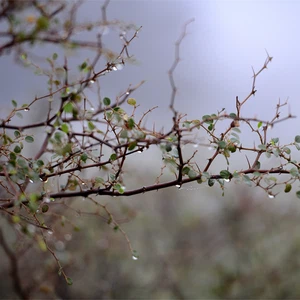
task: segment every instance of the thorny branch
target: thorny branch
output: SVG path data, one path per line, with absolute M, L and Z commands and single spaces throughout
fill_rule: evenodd
M 175 186 L 179 188 L 184 184 L 195 182 L 212 186 L 217 183 L 224 192 L 226 182 L 233 180 L 260 187 L 271 196 L 276 196 L 275 187 L 285 186 L 285 191 L 291 190 L 291 184 L 300 179 L 299 170 L 300 164 L 292 159 L 292 148 L 300 149 L 300 135 L 288 145 L 281 145 L 278 138 L 269 138 L 268 130 L 279 123 L 295 117 L 289 112 L 285 117 L 280 117 L 280 112 L 287 102 L 277 104 L 274 117 L 270 121 L 251 117 L 244 117 L 244 106 L 257 92 L 255 87 L 257 78 L 268 66 L 272 59 L 269 53 L 263 65 L 256 73 L 253 69 L 253 77 L 251 90 L 243 100 L 235 99 L 236 109 L 232 114 L 222 110 L 216 114 L 204 115 L 201 119 L 190 120 L 175 109 L 177 86 L 174 79 L 174 73 L 180 61 L 180 46 L 187 33 L 187 27 L 193 20 L 187 21 L 175 45 L 175 57 L 168 74 L 171 87 L 170 103 L 169 107 L 173 114 L 173 123 L 170 129 L 165 132 L 147 128 L 144 124 L 145 117 L 155 109 L 151 108 L 138 119 L 135 114 L 139 102 L 131 96 L 145 81 L 129 86 L 113 100 L 99 95 L 99 103 L 89 97 L 87 92 L 94 84 L 98 84 L 98 92 L 102 83 L 102 77 L 127 65 L 133 57 L 129 53 L 129 49 L 141 30 L 129 24 L 124 32 L 124 24 L 108 21 L 106 13 L 109 1 L 105 1 L 101 9 L 102 21 L 92 24 L 77 24 L 76 15 L 80 2 L 73 3 L 68 11 L 68 20 L 63 26 L 53 25 L 53 20 L 68 7 L 63 1 L 51 1 L 49 8 L 37 1 L 29 1 L 24 4 L 6 1 L 0 11 L 0 18 L 9 24 L 9 30 L 0 34 L 6 41 L 0 45 L 0 55 L 7 51 L 14 51 L 18 58 L 22 57 L 24 63 L 42 72 L 49 80 L 48 92 L 41 96 L 33 98 L 29 104 L 21 106 L 13 102 L 14 107 L 7 117 L 0 121 L 1 139 L 0 183 L 1 189 L 0 212 L 16 223 L 33 225 L 40 230 L 44 245 L 57 262 L 60 272 L 69 284 L 69 279 L 65 273 L 54 251 L 43 234 L 44 230 L 50 230 L 53 220 L 62 214 L 51 212 L 58 204 L 63 209 L 70 208 L 72 200 L 78 197 L 88 198 L 96 207 L 96 215 L 122 233 L 126 240 L 131 253 L 136 255 L 123 228 L 106 206 L 98 204 L 101 196 L 126 197 Z M 47 59 L 51 70 L 43 70 L 28 57 L 25 45 L 31 43 L 33 47 L 36 42 L 56 44 L 80 49 L 86 47 L 94 49 L 94 57 L 80 65 L 79 80 L 71 81 L 68 58 L 64 56 L 63 63 L 57 62 L 57 54 Z M 127 187 L 129 179 L 126 172 L 130 172 L 126 159 L 158 146 L 162 153 L 162 163 L 159 167 L 156 181 L 145 186 Z M 116 54 L 105 50 L 102 41 L 103 30 L 106 26 L 120 28 L 122 44 L 120 51 Z M 43 121 L 21 125 L 15 123 L 16 117 L 24 111 L 32 110 L 38 102 L 49 104 Z M 39 17 L 28 18 L 26 31 L 20 32 L 13 15 L 28 6 L 39 11 Z M 79 32 L 90 30 L 95 27 L 100 28 L 94 41 L 78 41 L 73 37 Z M 204 164 L 200 161 L 198 151 L 194 151 L 190 156 L 186 150 L 197 146 L 210 147 L 213 151 Z M 237 151 L 246 155 L 245 167 L 240 170 L 230 170 L 231 156 L 238 155 Z M 245 124 L 255 136 L 254 146 L 245 145 L 242 140 L 241 124 Z M 215 174 L 210 170 L 217 157 L 222 157 L 226 167 Z M 263 156 L 278 158 L 273 168 L 263 166 Z M 43 139 L 35 141 L 31 132 L 34 128 L 43 131 Z M 199 131 L 207 136 L 206 142 L 199 144 L 194 135 Z M 4 242 L 2 246 L 11 261 L 14 255 Z M 56 69 L 64 70 L 63 79 L 59 79 L 55 74 Z M 17 290 L 22 294 L 18 276 L 14 275 Z M 163 176 L 170 170 L 174 177 L 163 181 Z M 55 96 L 59 102 L 56 109 L 52 102 Z M 272 175 L 280 175 L 281 181 L 273 179 Z M 252 160 L 247 157 L 248 153 L 254 153 Z M 16 273 L 17 265 L 11 262 L 12 267 Z M 0 241 L 4 240 L 0 230 Z M 99 213 L 99 207 L 106 217 Z M 98 66 L 106 59 L 104 65 Z M 31 143 L 34 147 L 29 149 Z

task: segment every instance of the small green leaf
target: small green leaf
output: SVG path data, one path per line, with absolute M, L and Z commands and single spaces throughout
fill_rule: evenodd
M 79 71 L 80 69 L 81 71 L 85 69 L 87 66 L 87 62 L 83 62 L 79 67 Z
M 88 158 L 88 155 L 85 153 L 83 153 L 80 158 L 82 162 L 83 160 L 84 164 L 87 160 Z
M 10 152 L 9 157 L 10 155 L 10 160 L 15 161 L 17 157 L 15 153 L 14 152 Z
M 230 118 L 235 119 L 237 117 L 235 113 L 230 113 L 229 116 Z
M 258 148 L 262 150 L 266 150 L 266 145 L 262 144 L 261 144 L 257 146 L 259 147 Z
M 263 124 L 260 120 L 260 122 L 258 122 L 257 126 L 258 130 L 262 125 Z
M 38 166 L 38 167 L 42 167 L 44 164 L 45 163 L 41 160 L 37 160 L 37 162 L 36 162 Z
M 272 157 L 271 156 L 271 153 L 269 152 L 265 152 L 265 156 L 268 158 Z
M 31 136 L 26 136 L 25 139 L 26 142 L 29 143 L 33 143 L 34 142 L 34 138 Z
M 68 285 L 72 285 L 73 284 L 73 280 L 69 277 L 66 277 L 66 281 Z
M 129 129 L 133 129 L 135 125 L 135 122 L 133 118 L 130 118 L 127 123 Z
M 14 107 L 17 107 L 17 102 L 14 100 L 12 100 L 12 103 Z
M 43 30 L 43 31 L 48 29 L 49 25 L 49 19 L 47 17 L 43 16 L 42 16 L 38 18 L 36 22 L 36 28 L 39 30 Z
M 137 143 L 138 142 L 134 141 L 130 143 L 128 147 L 128 149 L 129 151 L 134 150 L 137 145 Z
M 295 136 L 295 141 L 296 143 L 300 143 L 300 135 L 296 135 L 298 136 Z
M 232 153 L 236 152 L 236 146 L 234 144 L 230 144 L 229 146 L 228 144 L 228 150 Z
M 211 187 L 214 185 L 215 181 L 214 179 L 208 179 L 208 185 Z
M 71 102 L 67 102 L 64 106 L 63 108 L 64 112 L 68 113 L 72 113 L 73 111 L 73 104 Z
M 293 167 L 294 168 L 291 168 L 289 172 L 290 172 L 290 174 L 294 177 L 298 177 L 299 176 L 299 172 L 297 168 Z
M 219 140 L 218 145 L 220 149 L 225 149 L 226 146 L 226 142 L 224 141 L 220 141 Z
M 15 146 L 14 151 L 16 153 L 20 153 L 21 152 L 21 148 L 19 146 Z
M 285 187 L 285 188 L 284 192 L 287 193 L 289 193 L 291 191 L 292 187 L 292 185 L 288 183 L 287 183 Z
M 95 124 L 94 126 L 93 122 L 89 121 L 88 123 L 88 127 L 90 130 L 94 130 L 95 128 Z
M 61 126 L 61 130 L 66 133 L 70 132 L 69 131 L 69 128 L 67 124 L 65 123 L 64 122 Z
M 136 100 L 133 98 L 129 98 L 127 101 L 128 104 L 132 106 L 135 106 L 136 104 Z
M 117 159 L 117 155 L 118 154 L 115 153 L 111 154 L 110 159 L 112 161 L 116 160 Z
M 185 175 L 187 175 L 189 173 L 190 169 L 190 167 L 186 166 L 182 169 L 182 174 Z
M 120 133 L 120 138 L 124 138 L 124 139 L 128 138 L 128 131 L 126 130 L 122 130 Z
M 106 97 L 103 99 L 103 102 L 105 106 L 109 106 L 111 102 L 110 98 Z
M 13 223 L 19 223 L 21 220 L 21 218 L 17 215 L 13 215 L 12 218 Z
M 300 191 L 297 191 L 296 194 L 297 198 L 300 198 Z
M 172 144 L 171 143 L 167 143 L 165 147 L 166 152 L 168 152 L 172 151 Z
M 211 131 L 214 129 L 214 124 L 212 123 L 208 126 L 208 130 Z
M 56 60 L 58 58 L 58 54 L 57 53 L 53 53 L 52 58 L 54 60 Z
M 14 131 L 14 136 L 17 138 L 21 136 L 19 135 L 21 135 L 19 131 L 15 130 L 17 131 Z
M 192 179 L 196 178 L 199 174 L 192 169 L 187 173 L 189 174 L 187 174 L 190 179 Z
M 233 176 L 232 175 L 228 170 L 224 170 L 220 171 L 220 176 L 224 179 L 229 179 Z
M 42 206 L 42 213 L 46 213 L 49 209 L 49 206 L 45 204 Z
M 213 120 L 211 120 L 211 116 L 209 115 L 204 115 L 202 118 L 202 119 L 205 123 L 209 124 L 213 123 Z

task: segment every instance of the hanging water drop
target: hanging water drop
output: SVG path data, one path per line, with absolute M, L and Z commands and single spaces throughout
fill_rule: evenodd
M 269 193 L 268 196 L 270 199 L 274 199 L 275 197 L 273 194 Z
M 26 112 L 30 110 L 29 107 L 25 107 L 24 110 Z
M 230 182 L 232 180 L 228 179 L 224 179 L 225 182 Z
M 138 256 L 134 255 L 132 255 L 132 259 L 134 260 L 138 260 Z

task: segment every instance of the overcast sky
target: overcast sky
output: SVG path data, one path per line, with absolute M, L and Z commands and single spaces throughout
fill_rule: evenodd
M 225 107 L 228 113 L 235 110 L 235 96 L 242 98 L 250 91 L 252 82 L 252 65 L 256 71 L 261 67 L 266 57 L 266 49 L 274 59 L 267 70 L 260 75 L 257 81 L 257 94 L 244 108 L 242 116 L 256 116 L 267 120 L 273 117 L 275 107 L 279 98 L 284 102 L 288 97 L 292 113 L 298 115 L 299 107 L 299 81 L 300 45 L 299 34 L 300 22 L 299 17 L 300 1 L 216 1 L 158 0 L 154 1 L 138 0 L 134 1 L 124 0 L 120 1 L 112 0 L 107 11 L 109 20 L 116 19 L 134 23 L 138 26 L 143 26 L 138 39 L 131 45 L 130 50 L 136 57 L 139 65 L 128 65 L 123 70 L 115 72 L 105 79 L 102 88 L 103 95 L 113 98 L 120 92 L 125 90 L 129 84 L 136 84 L 142 80 L 147 82 L 134 94 L 141 106 L 141 112 L 155 105 L 160 107 L 151 119 L 161 126 L 168 124 L 167 118 L 172 119 L 168 108 L 171 90 L 168 79 L 167 72 L 174 58 L 174 43 L 177 39 L 185 22 L 191 18 L 196 19 L 188 28 L 188 34 L 183 42 L 180 56 L 182 60 L 175 73 L 175 80 L 179 90 L 175 107 L 180 111 L 188 114 L 190 118 L 199 118 L 206 113 L 213 113 Z M 6 111 L 3 107 L 10 106 L 11 98 L 26 103 L 33 98 L 35 93 L 39 95 L 46 92 L 43 86 L 36 85 L 37 79 L 29 70 L 22 70 L 19 66 L 15 66 L 10 57 L 1 56 L 1 101 L 3 108 L 1 115 Z M 80 10 L 79 20 L 97 20 L 101 15 L 100 7 L 104 1 L 96 0 L 87 2 Z M 274 128 L 274 134 L 280 133 L 285 140 L 299 133 L 298 119 L 283 122 L 280 128 Z M 116 34 L 109 45 L 117 51 L 122 45 Z M 72 55 L 78 63 L 85 59 L 85 53 Z M 114 37 L 113 33 L 109 32 L 107 36 Z

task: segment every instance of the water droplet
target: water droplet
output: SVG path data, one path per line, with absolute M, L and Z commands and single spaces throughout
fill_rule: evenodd
M 93 107 L 90 108 L 91 111 L 95 111 L 95 108 Z
M 194 148 L 198 148 L 199 145 L 198 144 L 194 144 L 193 146 Z
M 115 65 L 113 67 L 112 65 L 112 70 L 115 71 L 119 70 L 118 69 Z
M 138 260 L 138 256 L 136 255 L 132 255 L 132 259 L 134 260 Z
M 33 183 L 35 182 L 31 179 L 29 179 L 30 184 L 31 183 Z
M 99 30 L 102 35 L 104 35 L 108 34 L 110 30 L 108 26 L 103 25 L 99 27 Z
M 276 197 L 272 194 L 270 193 L 269 192 L 268 196 L 271 200 L 272 199 Z
M 50 198 L 46 197 L 48 198 L 44 198 L 44 202 L 46 203 L 50 203 L 51 202 Z
M 54 231 L 50 230 L 46 232 L 50 235 L 54 234 L 53 233 L 53 232 Z
M 124 66 L 122 65 L 124 64 L 116 64 L 116 66 L 114 66 L 118 69 L 116 70 L 122 70 Z
M 55 244 L 55 246 L 56 250 L 61 251 L 63 251 L 65 248 L 65 243 L 62 241 L 57 241 Z
M 181 184 L 176 184 L 176 186 L 179 190 L 181 188 Z
M 127 95 L 131 94 L 127 91 L 126 94 Z
M 138 150 L 137 153 L 142 153 L 143 151 L 142 150 Z
M 271 129 L 273 128 L 273 125 L 269 124 L 271 125 L 267 125 L 269 126 L 266 128 Z
M 72 239 L 72 235 L 70 234 L 65 234 L 64 237 L 66 241 L 70 241 Z
M 96 82 L 94 80 L 90 80 L 89 82 L 90 84 L 94 84 Z
M 225 182 L 230 182 L 232 180 L 228 179 L 224 179 Z
M 25 107 L 24 110 L 26 112 L 30 110 L 29 107 Z

